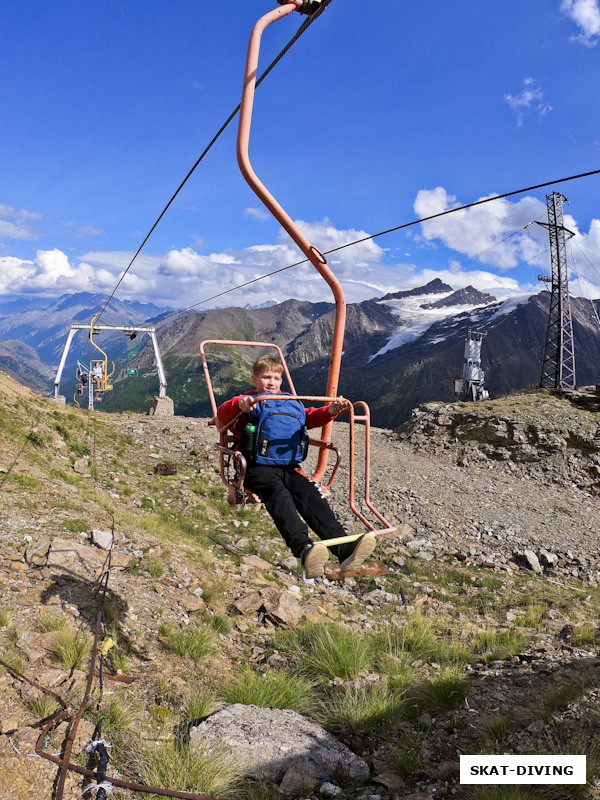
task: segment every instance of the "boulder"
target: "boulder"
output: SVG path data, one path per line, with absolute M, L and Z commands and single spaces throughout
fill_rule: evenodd
M 369 776 L 369 768 L 366 762 L 322 728 L 293 711 L 236 704 L 213 715 L 190 731 L 190 743 L 193 748 L 209 748 L 216 745 L 225 745 L 231 748 L 247 767 L 247 775 L 279 783 L 291 768 L 310 774 L 319 780 L 326 779 L 365 781 Z
M 113 544 L 113 536 L 112 531 L 96 529 L 91 530 L 91 542 L 99 548 L 107 551 L 110 550 Z
M 25 553 L 26 562 L 31 566 L 42 567 L 46 564 L 48 552 L 50 548 L 50 540 L 39 542 L 37 542 L 30 544 Z
M 279 788 L 282 793 L 296 798 L 302 794 L 310 794 L 318 783 L 318 779 L 304 771 L 296 768 L 291 768 L 286 771 Z
M 89 462 L 87 458 L 80 458 L 74 461 L 73 467 L 74 471 L 82 475 L 89 476 Z

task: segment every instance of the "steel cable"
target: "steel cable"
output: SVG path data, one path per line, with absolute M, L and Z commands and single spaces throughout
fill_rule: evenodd
M 408 222 L 350 242 L 323 252 L 325 256 L 370 240 L 435 219 L 487 203 L 554 185 L 600 174 L 600 169 L 546 182 L 482 199 L 471 203 L 456 207 Z M 183 309 L 163 317 L 161 321 L 177 316 L 199 306 L 237 290 L 248 286 L 297 266 L 308 263 L 308 259 L 303 259 L 232 287 L 224 291 L 203 299 Z
M 182 181 L 154 223 L 131 260 L 122 274 L 98 316 L 99 321 L 134 262 L 156 228 L 173 202 L 196 169 L 225 130 L 240 110 L 241 104 L 238 104 L 211 140 Z M 260 85 L 300 37 L 323 12 L 333 0 L 323 0 L 321 7 L 306 19 L 292 38 L 263 72 L 256 82 L 256 88 Z

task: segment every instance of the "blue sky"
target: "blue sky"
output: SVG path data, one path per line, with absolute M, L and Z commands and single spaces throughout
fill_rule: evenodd
M 250 153 L 257 173 L 322 251 L 453 205 L 600 167 L 600 129 L 597 106 L 600 89 L 600 10 L 597 0 L 538 0 L 483 3 L 470 0 L 400 3 L 395 0 L 334 0 L 258 90 Z M 4 44 L 1 53 L 0 297 L 38 295 L 50 297 L 81 290 L 109 293 L 169 197 L 239 99 L 247 39 L 255 20 L 275 6 L 274 0 L 232 4 L 219 0 L 82 3 L 27 1 L 3 9 Z M 237 171 L 233 122 L 174 202 L 116 296 L 183 307 L 298 259 L 297 252 L 275 222 L 267 216 Z M 330 262 L 351 301 L 419 285 L 438 276 L 457 287 L 471 283 L 500 297 L 540 290 L 535 275 L 549 268 L 545 230 L 534 225 L 505 239 L 535 219 L 545 219 L 545 190 L 493 203 L 347 249 Z M 557 187 L 569 200 L 567 224 L 579 233 L 570 246 L 578 269 L 589 281 L 572 280 L 573 293 L 600 297 L 600 175 Z M 313 270 L 298 268 L 213 302 L 217 305 L 259 303 L 269 299 L 331 300 L 330 292 Z M 265 32 L 261 65 L 265 67 L 305 19 L 294 13 Z

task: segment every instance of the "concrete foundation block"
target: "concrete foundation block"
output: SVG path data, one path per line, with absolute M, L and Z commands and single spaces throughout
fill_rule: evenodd
M 174 404 L 172 399 L 166 396 L 161 398 L 155 396 L 153 399 L 153 404 L 151 409 L 149 410 L 148 415 L 160 417 L 170 417 L 174 416 Z

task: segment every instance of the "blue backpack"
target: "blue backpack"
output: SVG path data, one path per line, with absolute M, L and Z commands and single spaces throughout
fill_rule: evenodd
M 263 465 L 276 465 L 281 466 L 298 464 L 306 458 L 308 447 L 308 436 L 306 430 L 306 412 L 302 403 L 296 399 L 272 401 L 267 400 L 258 402 L 248 415 L 248 422 L 256 426 L 252 451 L 247 453 L 252 463 Z

